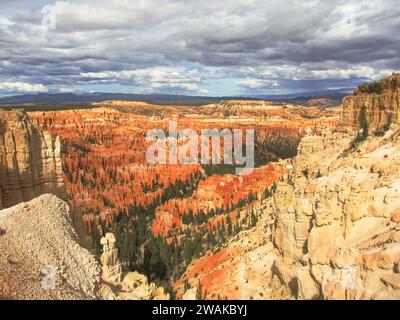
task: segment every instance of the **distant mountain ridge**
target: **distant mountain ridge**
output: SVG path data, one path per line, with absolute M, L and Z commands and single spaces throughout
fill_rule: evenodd
M 67 103 L 89 103 L 110 100 L 114 100 L 135 101 L 152 103 L 157 104 L 173 104 L 198 105 L 217 102 L 226 98 L 218 97 L 188 96 L 182 95 L 152 94 L 135 94 L 113 93 L 87 93 L 83 94 L 65 93 L 56 93 L 52 94 L 42 93 L 37 94 L 31 94 L 12 96 L 0 98 L 0 104 L 6 105 L 27 104 L 45 104 L 54 103 L 58 104 Z
M 283 94 L 271 95 L 259 95 L 253 96 L 254 98 L 270 100 L 302 99 L 317 98 L 322 98 L 337 99 L 342 98 L 352 93 L 354 89 L 352 88 L 341 88 L 343 89 L 331 90 L 315 91 L 296 93 Z
M 171 95 L 165 94 L 137 94 L 115 93 L 86 93 L 82 94 L 68 93 L 44 93 L 17 95 L 0 98 L 0 105 L 43 104 L 83 103 L 89 103 L 107 100 L 114 100 L 137 101 L 158 104 L 193 105 L 200 105 L 220 102 L 223 100 L 291 100 L 317 98 L 328 98 L 337 101 L 341 101 L 343 97 L 351 93 L 353 89 L 342 89 L 338 90 L 334 90 L 311 92 L 307 92 L 291 94 L 271 95 L 239 96 L 222 96 L 220 97 L 206 96 Z

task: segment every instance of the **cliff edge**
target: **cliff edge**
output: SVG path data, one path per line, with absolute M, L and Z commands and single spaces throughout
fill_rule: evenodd
M 344 98 L 342 104 L 342 112 L 340 118 L 340 122 L 342 126 L 349 126 L 357 128 L 368 128 L 370 132 L 386 129 L 393 123 L 400 123 L 400 74 L 394 74 L 387 78 L 373 83 L 360 86 L 355 90 L 353 95 Z
M 52 193 L 62 198 L 66 198 L 61 161 L 61 144 L 58 137 L 52 138 L 49 132 L 38 130 L 29 118 L 25 111 L 21 110 L 4 111 L 0 109 L 0 209 L 7 208 L 22 202 L 30 200 L 44 193 Z

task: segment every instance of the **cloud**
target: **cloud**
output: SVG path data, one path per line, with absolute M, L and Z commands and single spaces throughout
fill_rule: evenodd
M 53 91 L 60 93 L 72 93 L 76 90 L 72 87 L 66 86 L 58 86 L 54 88 L 53 89 L 52 87 Z
M 41 84 L 47 88 L 73 88 L 80 90 L 91 86 L 124 87 L 124 91 L 202 94 L 213 91 L 211 87 L 218 79 L 233 79 L 225 82 L 226 88 L 218 88 L 219 92 L 231 92 L 236 89 L 247 94 L 269 91 L 301 90 L 320 85 L 321 89 L 335 86 L 352 86 L 364 81 L 377 79 L 399 68 L 400 62 L 399 6 L 395 0 L 357 1 L 334 0 L 330 1 L 308 0 L 303 1 L 285 0 L 227 0 L 202 2 L 193 0 L 95 0 L 55 1 L 51 10 L 56 22 L 54 31 L 42 25 L 43 15 L 40 11 L 47 1 L 30 2 L 6 0 L 0 15 L 0 82 L 21 82 Z
M 48 90 L 44 85 L 40 84 L 35 84 L 20 82 L 3 82 L 1 83 L 0 84 L 0 90 L 10 91 L 27 92 L 35 92 L 39 93 L 48 92 Z
M 175 68 L 171 67 L 155 67 L 153 68 L 149 68 L 133 70 L 115 71 L 108 71 L 81 73 L 80 76 L 84 79 L 89 79 L 93 83 L 112 83 L 118 81 L 127 85 L 150 88 L 154 90 L 154 91 L 166 89 L 181 89 L 185 91 L 195 91 L 199 90 L 198 84 L 202 81 L 202 77 L 196 69 L 186 69 L 182 67 Z
M 246 79 L 248 80 L 243 80 L 238 82 L 238 85 L 245 88 L 254 89 L 276 88 L 279 87 L 279 82 L 275 80 L 252 79 L 251 79 Z

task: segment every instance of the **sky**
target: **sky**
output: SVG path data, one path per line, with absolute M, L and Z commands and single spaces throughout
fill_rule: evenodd
M 0 96 L 29 93 L 104 92 L 139 93 L 159 93 L 216 96 L 233 96 L 268 95 L 351 88 L 364 82 L 377 80 L 400 70 L 400 7 L 397 0 L 320 0 L 217 0 L 209 1 L 187 0 L 84 0 L 56 1 L 0 0 Z

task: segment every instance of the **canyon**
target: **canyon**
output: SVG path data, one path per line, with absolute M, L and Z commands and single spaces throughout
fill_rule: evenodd
M 400 230 L 398 217 L 400 208 L 399 189 L 399 169 L 400 146 L 398 138 L 400 133 L 397 117 L 382 133 L 378 130 L 386 125 L 386 117 L 380 117 L 383 123 L 372 120 L 379 118 L 373 111 L 378 105 L 373 105 L 367 121 L 371 124 L 366 135 L 361 134 L 366 130 L 365 123 L 348 122 L 347 114 L 354 114 L 355 119 L 359 118 L 363 110 L 348 102 L 359 99 L 355 96 L 344 98 L 340 123 L 334 128 L 323 128 L 317 133 L 310 130 L 301 141 L 295 158 L 278 162 L 289 170 L 278 180 L 276 190 L 271 197 L 253 204 L 260 218 L 255 228 L 241 233 L 230 241 L 226 247 L 216 252 L 210 252 L 192 263 L 185 274 L 173 285 L 182 298 L 190 288 L 200 288 L 203 299 L 399 299 Z M 362 95 L 363 101 L 374 101 L 374 93 L 369 92 Z M 396 91 L 384 93 L 388 96 L 396 96 Z M 400 103 L 397 97 L 393 104 Z M 389 115 L 393 109 L 387 108 Z M 381 107 L 375 113 L 381 113 Z
M 227 101 L 198 107 L 160 106 L 140 102 L 106 101 L 93 103 L 90 109 L 27 112 L 23 110 L 0 111 L 0 210 L 0 235 L 0 244 L 7 254 L 0 260 L 0 296 L 6 298 L 83 299 L 330 299 L 400 299 L 399 193 L 400 183 L 399 104 L 400 76 L 395 74 L 387 79 L 357 88 L 353 95 L 346 97 L 340 107 L 313 106 L 327 101 L 311 101 L 309 106 L 277 105 L 269 101 Z M 255 129 L 255 170 L 248 176 L 235 175 L 232 166 L 220 165 L 183 164 L 149 165 L 146 160 L 146 132 L 155 128 L 167 131 L 170 119 L 177 120 L 178 129 Z M 45 264 L 54 265 L 64 284 L 51 294 L 41 291 L 38 271 Z M 45 226 L 55 225 L 48 239 L 28 231 L 30 224 Z M 87 281 L 79 280 L 82 275 L 71 272 L 76 266 L 68 256 L 75 254 Z M 14 255 L 28 255 L 32 249 L 35 253 L 30 261 Z M 57 240 L 57 232 L 69 240 L 64 244 Z M 42 250 L 47 251 L 48 260 L 43 258 Z M 28 291 L 26 283 L 35 283 Z

